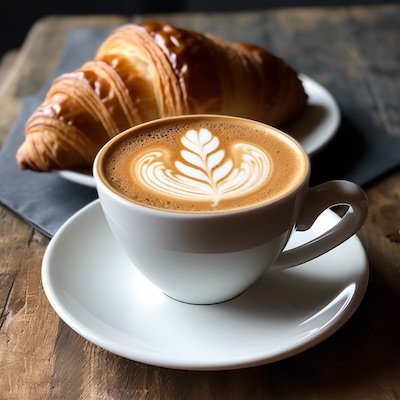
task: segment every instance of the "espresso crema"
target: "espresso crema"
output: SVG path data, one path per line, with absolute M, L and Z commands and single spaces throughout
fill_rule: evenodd
M 101 162 L 106 183 L 110 188 L 129 200 L 149 207 L 178 212 L 205 213 L 240 209 L 256 205 L 278 197 L 291 190 L 303 180 L 307 170 L 307 159 L 297 145 L 285 136 L 273 129 L 260 124 L 234 119 L 206 119 L 193 117 L 189 120 L 176 120 L 158 125 L 151 124 L 139 129 L 134 129 L 131 134 L 123 135 L 109 146 Z

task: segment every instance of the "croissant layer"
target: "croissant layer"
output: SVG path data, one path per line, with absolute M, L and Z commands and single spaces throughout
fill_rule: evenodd
M 84 64 L 76 71 L 62 75 L 53 82 L 43 102 L 27 121 L 24 142 L 15 156 L 20 167 L 43 171 L 54 169 L 78 169 L 90 167 L 98 150 L 112 137 L 130 127 L 153 119 L 186 114 L 220 114 L 240 116 L 279 126 L 295 117 L 305 106 L 307 97 L 295 71 L 282 60 L 263 49 L 254 45 L 238 43 L 230 44 L 216 37 L 178 28 L 157 21 L 122 26 L 109 36 L 99 48 L 94 59 Z

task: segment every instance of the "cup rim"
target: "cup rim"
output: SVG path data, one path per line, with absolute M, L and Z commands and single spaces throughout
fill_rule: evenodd
M 309 157 L 298 141 L 288 134 L 277 128 L 259 121 L 249 119 L 241 117 L 215 114 L 191 114 L 187 115 L 175 116 L 156 119 L 128 128 L 115 136 L 103 145 L 96 155 L 93 165 L 93 176 L 95 180 L 97 190 L 99 191 L 99 186 L 116 200 L 121 202 L 125 205 L 145 211 L 155 215 L 190 217 L 200 218 L 211 217 L 218 217 L 255 211 L 270 205 L 276 204 L 286 199 L 301 189 L 308 182 L 310 174 L 310 162 Z M 288 191 L 274 198 L 252 205 L 246 206 L 236 209 L 232 209 L 213 211 L 208 211 L 194 212 L 170 210 L 155 207 L 147 206 L 141 203 L 131 200 L 114 190 L 107 183 L 103 172 L 99 170 L 99 164 L 103 160 L 108 149 L 118 142 L 134 132 L 162 123 L 194 118 L 199 119 L 216 118 L 224 120 L 238 120 L 255 124 L 268 128 L 282 135 L 297 147 L 303 158 L 305 165 L 303 178 Z

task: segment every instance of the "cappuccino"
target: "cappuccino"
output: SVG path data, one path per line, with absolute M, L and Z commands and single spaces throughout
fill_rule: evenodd
M 303 181 L 308 170 L 308 161 L 299 145 L 284 134 L 266 125 L 242 119 L 214 116 L 192 116 L 147 124 L 131 129 L 131 133 L 120 136 L 109 143 L 99 162 L 99 169 L 102 179 L 109 188 L 128 200 L 148 207 L 170 211 L 188 213 L 208 213 L 228 211 L 251 207 L 279 198 L 299 185 Z

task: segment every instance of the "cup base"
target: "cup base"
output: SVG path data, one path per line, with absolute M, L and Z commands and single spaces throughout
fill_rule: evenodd
M 165 296 L 173 300 L 184 304 L 195 305 L 203 306 L 207 306 L 225 303 L 230 301 L 242 295 L 247 289 L 240 292 L 240 293 L 226 299 L 222 300 L 206 302 L 207 301 L 201 302 L 197 302 L 182 300 L 176 298 L 164 292 L 162 292 Z

